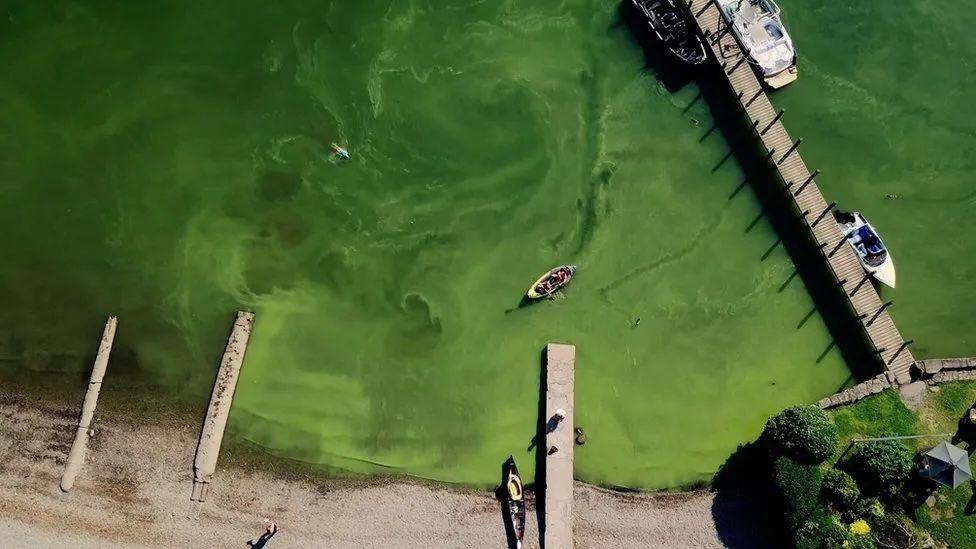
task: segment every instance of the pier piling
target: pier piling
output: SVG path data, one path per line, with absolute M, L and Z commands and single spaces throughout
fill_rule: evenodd
M 194 477 L 191 501 L 202 502 L 206 499 L 216 466 L 222 440 L 228 419 L 236 386 L 254 321 L 254 313 L 239 311 L 237 315 L 223 355 L 220 364 L 206 415 L 202 427 L 193 465 Z
M 92 432 L 91 425 L 94 415 L 101 386 L 107 367 L 117 328 L 117 316 L 108 316 L 93 366 L 74 439 L 67 458 L 64 472 L 60 484 L 61 491 L 67 492 L 71 490 L 85 459 L 87 444 Z

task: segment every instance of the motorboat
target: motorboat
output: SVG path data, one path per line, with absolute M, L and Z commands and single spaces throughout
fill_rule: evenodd
M 750 62 L 761 75 L 768 86 L 772 88 L 781 88 L 797 79 L 796 55 L 792 41 L 780 18 L 780 10 L 773 0 L 717 0 L 722 14 L 734 34 L 747 54 Z
M 882 240 L 874 228 L 861 213 L 855 211 L 850 213 L 842 212 L 838 214 L 838 222 L 848 242 L 854 250 L 865 271 L 878 281 L 892 288 L 895 287 L 896 279 L 895 268 L 891 256 Z
M 516 548 L 520 549 L 525 531 L 526 508 L 522 481 L 513 456 L 510 455 L 503 465 L 503 476 L 504 502 L 507 508 L 506 519 L 512 529 L 516 542 Z
M 661 41 L 676 58 L 690 65 L 701 65 L 707 58 L 705 44 L 697 32 L 687 9 L 675 0 L 632 0 L 633 4 L 644 17 L 655 36 Z
M 564 265 L 555 268 L 544 274 L 536 280 L 527 292 L 527 297 L 531 299 L 537 299 L 551 295 L 564 286 L 569 283 L 578 268 L 574 265 Z

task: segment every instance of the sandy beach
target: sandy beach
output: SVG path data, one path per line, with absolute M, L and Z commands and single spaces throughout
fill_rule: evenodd
M 218 468 L 208 500 L 202 504 L 191 503 L 192 461 L 198 425 L 162 415 L 156 425 L 110 410 L 100 415 L 90 446 L 89 457 L 71 494 L 64 494 L 57 488 L 78 415 L 74 407 L 5 388 L 0 397 L 0 536 L 4 547 L 246 547 L 263 532 L 262 519 L 273 518 L 281 528 L 265 547 L 385 548 L 470 547 L 506 547 L 501 508 L 491 492 L 403 479 L 335 479 L 274 465 L 288 462 L 271 458 L 253 460 L 231 450 Z M 745 502 L 715 496 L 708 491 L 644 494 L 620 493 L 578 483 L 575 488 L 575 547 L 746 547 L 763 545 Z M 539 548 L 538 524 L 531 492 L 525 547 Z

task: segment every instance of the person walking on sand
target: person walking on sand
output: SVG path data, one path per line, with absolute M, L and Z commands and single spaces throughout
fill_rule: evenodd
M 278 526 L 276 522 L 270 519 L 264 519 L 263 522 L 265 526 L 265 532 L 256 540 L 248 541 L 247 545 L 253 549 L 263 549 L 268 542 L 278 531 Z

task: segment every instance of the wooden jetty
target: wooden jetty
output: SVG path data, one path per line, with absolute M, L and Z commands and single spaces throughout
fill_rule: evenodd
M 574 384 L 575 346 L 559 344 L 548 344 L 546 351 L 546 419 L 547 425 L 561 408 L 565 413 L 565 418 L 555 423 L 554 428 L 548 428 L 546 433 L 545 486 L 544 502 L 545 508 L 545 519 L 543 546 L 547 549 L 569 549 L 573 547 L 573 455 L 575 441 L 574 432 Z
M 62 491 L 69 492 L 72 488 L 76 478 L 85 460 L 88 439 L 92 436 L 91 424 L 93 420 L 101 385 L 106 371 L 117 328 L 117 317 L 109 316 L 106 322 L 93 367 L 74 439 L 68 455 L 60 486 Z
M 225 428 L 227 423 L 236 386 L 254 320 L 254 313 L 240 311 L 237 315 L 234 325 L 222 357 L 208 408 L 201 431 L 193 465 L 194 477 L 191 501 L 202 502 L 206 499 L 215 469 Z
M 788 196 L 811 233 L 849 302 L 859 323 L 874 347 L 874 354 L 880 358 L 894 383 L 901 384 L 911 382 L 911 369 L 915 360 L 905 341 L 886 310 L 891 303 L 882 301 L 830 213 L 836 203 L 827 203 L 815 181 L 819 171 L 810 172 L 797 150 L 801 140 L 794 141 L 782 123 L 783 112 L 775 110 L 736 39 L 714 1 L 693 1 L 689 7 L 701 32 L 722 69 L 732 90 L 767 152 L 767 161 L 775 168 L 783 183 L 782 193 Z

